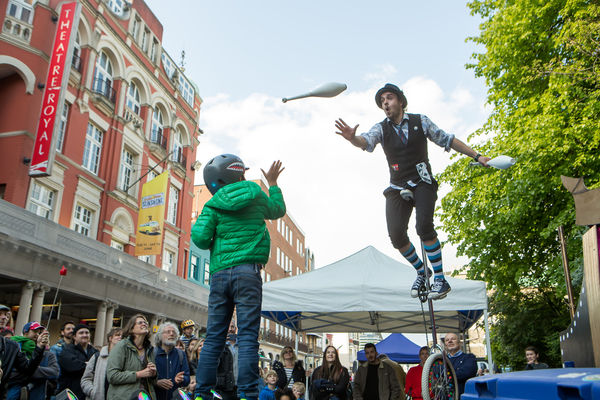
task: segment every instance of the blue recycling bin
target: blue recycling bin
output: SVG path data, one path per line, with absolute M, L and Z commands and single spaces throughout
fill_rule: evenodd
M 560 369 L 549 369 L 504 373 L 473 378 L 467 381 L 464 394 L 461 396 L 461 400 L 487 399 L 508 400 L 554 400 L 570 400 L 589 399 L 600 400 L 600 368 L 562 368 Z

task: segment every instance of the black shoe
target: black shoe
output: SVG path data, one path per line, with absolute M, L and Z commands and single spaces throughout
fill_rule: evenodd
M 451 290 L 449 283 L 444 279 L 435 279 L 428 297 L 431 300 L 437 300 L 445 298 Z
M 425 273 L 424 271 L 418 273 L 416 278 L 411 288 L 411 292 L 410 293 L 412 298 L 417 298 L 419 294 L 420 291 L 424 291 L 425 290 L 425 286 L 426 280 Z M 429 276 L 431 276 L 433 271 L 429 270 L 429 271 Z

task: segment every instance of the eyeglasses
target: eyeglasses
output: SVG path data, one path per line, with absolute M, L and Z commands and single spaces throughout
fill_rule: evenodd
M 137 321 L 136 324 L 137 325 L 146 325 L 147 327 L 148 323 L 148 322 L 144 320 L 139 320 L 141 321 Z

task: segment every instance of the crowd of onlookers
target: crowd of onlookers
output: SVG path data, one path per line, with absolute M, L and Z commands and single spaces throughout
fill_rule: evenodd
M 90 343 L 90 328 L 86 325 L 69 321 L 62 324 L 58 341 L 50 347 L 48 332 L 38 321 L 26 323 L 19 336 L 10 328 L 11 310 L 0 303 L 0 400 L 48 400 L 67 388 L 81 400 L 135 400 L 143 390 L 150 399 L 171 400 L 181 393 L 193 398 L 198 360 L 204 341 L 203 337 L 194 335 L 195 325 L 192 320 L 185 320 L 179 326 L 172 322 L 162 323 L 153 336 L 146 316 L 137 314 L 130 318 L 122 328 L 112 328 L 107 334 L 105 347 L 97 348 Z M 292 348 L 287 346 L 282 349 L 278 360 L 268 367 L 259 369 L 259 400 L 304 400 L 307 390 L 311 400 L 384 400 L 421 399 L 421 377 L 423 366 L 429 355 L 429 349 L 423 346 L 419 352 L 420 364 L 411 368 L 405 373 L 401 366 L 383 354 L 378 354 L 375 346 L 369 342 L 365 347 L 366 362 L 360 365 L 353 375 L 341 364 L 337 349 L 330 345 L 325 348 L 321 365 L 313 370 L 306 370 Z M 237 335 L 235 323 L 230 324 L 226 345 L 218 361 L 216 393 L 225 400 L 237 400 Z M 451 333 L 444 337 L 445 348 L 456 373 L 458 390 L 462 394 L 466 380 L 484 372 L 478 370 L 475 356 L 462 352 L 458 335 Z M 535 348 L 529 346 L 526 350 L 527 369 L 548 368 L 538 361 L 539 355 Z

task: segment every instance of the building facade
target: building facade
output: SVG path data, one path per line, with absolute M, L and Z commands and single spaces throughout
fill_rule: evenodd
M 297 223 L 290 215 L 288 210 L 285 216 L 277 220 L 267 220 L 266 224 L 271 240 L 271 253 L 268 261 L 261 272 L 263 283 L 308 272 L 314 268 L 315 259 L 313 254 L 305 245 L 305 235 Z M 273 361 L 280 358 L 280 353 L 284 346 L 295 347 L 296 339 L 296 332 L 282 325 L 262 317 L 259 338 L 261 355 Z M 209 252 L 192 246 L 188 278 L 202 286 L 209 287 Z M 307 366 L 314 365 L 322 355 L 322 340 L 320 335 L 301 333 L 298 336 L 298 354 L 300 359 L 307 359 Z M 205 204 L 212 196 L 205 185 L 195 185 L 194 190 L 194 198 L 192 214 L 192 223 L 194 223 Z M 269 189 L 262 180 L 254 180 L 267 194 Z
M 63 227 L 80 234 L 76 242 L 96 251 L 74 253 L 67 261 L 60 253 L 52 255 L 52 263 L 65 262 L 72 266 L 85 265 L 93 270 L 93 254 L 101 261 L 104 247 L 112 247 L 117 253 L 106 252 L 106 257 L 117 257 L 122 268 L 122 278 L 114 271 L 94 283 L 106 287 L 105 293 L 111 293 L 111 299 L 89 290 L 90 298 L 79 299 L 77 293 L 84 297 L 88 292 L 69 286 L 71 300 L 87 306 L 71 310 L 76 318 L 94 320 L 96 316 L 95 302 L 119 305 L 125 316 L 136 309 L 156 316 L 155 321 L 166 318 L 205 320 L 207 290 L 188 283 L 187 279 L 195 162 L 198 142 L 201 100 L 196 87 L 161 46 L 163 30 L 162 24 L 142 0 L 129 3 L 122 0 L 79 0 L 80 14 L 73 41 L 68 82 L 64 89 L 64 101 L 58 108 L 59 123 L 53 135 L 52 144 L 55 153 L 51 175 L 31 178 L 28 173 L 43 97 L 61 0 L 9 0 L 0 6 L 0 19 L 3 23 L 0 35 L 0 198 L 36 216 L 34 225 L 57 230 L 48 236 L 64 237 Z M 159 254 L 135 258 L 137 217 L 142 185 L 164 171 L 170 172 L 166 200 L 163 244 Z M 131 279 L 132 273 L 162 275 L 162 281 L 187 287 L 195 295 L 188 299 L 179 298 L 182 291 L 166 292 L 148 288 L 134 294 L 112 289 Z M 0 271 L 14 286 L 14 292 L 5 292 L 0 302 L 14 302 L 14 296 L 18 295 L 21 310 L 31 308 L 27 286 L 44 287 L 53 292 L 53 282 L 40 282 L 37 275 L 22 276 L 8 268 Z M 149 309 L 154 295 L 176 296 L 185 307 L 162 307 L 158 310 Z M 5 227 L 15 225 L 9 219 L 11 207 L 5 204 Z M 43 258 L 53 247 L 43 248 L 30 243 Z M 30 317 L 20 310 L 16 327 Z M 13 265 L 31 262 L 14 254 Z M 18 213 L 22 221 L 28 221 L 30 216 Z M 42 263 L 35 272 L 44 276 Z

